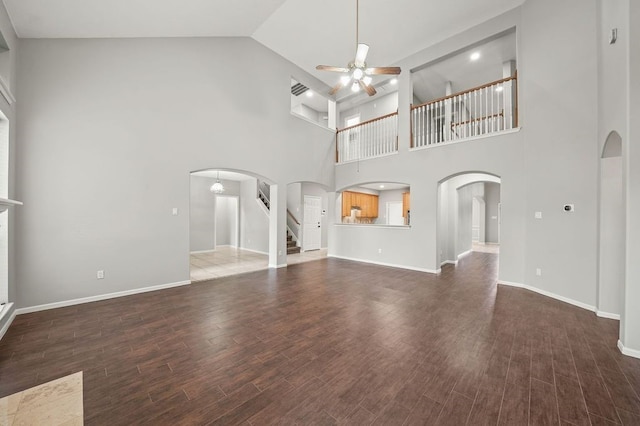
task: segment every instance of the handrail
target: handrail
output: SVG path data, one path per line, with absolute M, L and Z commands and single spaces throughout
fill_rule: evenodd
M 464 125 L 475 122 L 480 122 L 480 121 L 489 119 L 493 118 L 504 117 L 504 112 L 500 112 L 495 114 L 476 118 L 469 120 L 458 122 L 452 122 L 451 125 L 451 129 L 452 129 L 457 126 Z
M 395 115 L 399 115 L 397 111 L 395 112 L 378 117 L 362 122 L 352 126 L 341 129 L 339 129 L 335 132 L 339 133 L 371 123 L 390 117 Z
M 293 220 L 296 225 L 300 226 L 300 223 L 291 212 L 288 208 L 287 211 L 287 213 L 289 217 Z
M 459 96 L 479 90 L 510 81 L 517 80 L 517 73 L 513 76 L 509 77 L 498 80 L 488 83 L 466 90 L 449 95 L 417 105 L 411 105 L 411 110 L 426 106 L 435 103 L 440 102 Z

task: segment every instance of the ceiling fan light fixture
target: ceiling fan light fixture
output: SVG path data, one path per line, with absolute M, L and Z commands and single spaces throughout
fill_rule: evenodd
M 363 89 L 369 96 L 373 96 L 377 93 L 372 84 L 373 79 L 368 76 L 385 75 L 397 75 L 401 73 L 400 67 L 373 67 L 367 68 L 366 62 L 369 46 L 364 43 L 359 43 L 359 0 L 356 0 L 356 54 L 354 60 L 348 63 L 347 68 L 325 65 L 320 65 L 316 66 L 316 70 L 323 71 L 347 73 L 348 75 L 342 77 L 339 83 L 334 86 L 329 92 L 329 96 L 334 96 L 338 91 L 351 85 L 351 91 L 355 93 Z

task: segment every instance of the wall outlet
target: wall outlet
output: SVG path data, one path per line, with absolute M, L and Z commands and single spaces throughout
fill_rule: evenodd
M 379 248 L 378 250 L 378 254 L 382 254 L 382 248 Z
M 278 252 L 279 257 L 281 254 L 282 256 L 282 252 L 280 249 Z
M 542 212 L 535 212 L 535 219 L 542 219 Z
M 542 271 L 541 268 L 536 268 L 536 276 L 540 276 L 542 275 Z
M 179 213 L 179 209 L 174 207 L 172 210 L 172 214 L 173 216 L 177 216 Z
M 104 270 L 98 270 L 96 275 L 97 277 L 97 279 L 104 279 Z

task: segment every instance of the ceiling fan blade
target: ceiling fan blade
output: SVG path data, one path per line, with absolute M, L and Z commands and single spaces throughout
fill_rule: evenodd
M 329 95 L 331 95 L 331 96 L 337 93 L 338 91 L 344 87 L 344 84 L 341 82 L 340 82 L 329 91 Z
M 362 67 L 364 66 L 369 47 L 368 45 L 363 43 L 359 43 L 357 47 L 356 55 L 355 57 L 354 64 L 358 67 Z
M 359 80 L 359 84 L 362 89 L 366 91 L 369 96 L 373 96 L 377 93 L 374 87 L 370 85 L 365 84 L 362 80 Z
M 397 75 L 401 73 L 401 68 L 399 67 L 371 67 L 373 68 L 368 68 L 365 70 L 365 74 L 370 75 Z
M 331 66 L 325 65 L 319 65 L 315 67 L 317 70 L 335 72 L 349 72 L 349 68 Z

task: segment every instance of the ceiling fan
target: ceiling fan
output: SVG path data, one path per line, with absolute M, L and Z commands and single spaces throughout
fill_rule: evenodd
M 359 43 L 359 0 L 356 0 L 356 52 L 355 59 L 348 64 L 347 67 L 339 67 L 324 65 L 317 65 L 316 70 L 344 73 L 346 74 L 341 78 L 339 83 L 330 90 L 329 94 L 333 95 L 346 86 L 351 84 L 352 91 L 356 92 L 363 88 L 370 97 L 376 94 L 375 88 L 371 85 L 372 81 L 371 75 L 397 75 L 401 73 L 401 67 L 372 67 L 368 68 L 365 61 L 369 48 L 368 44 Z

